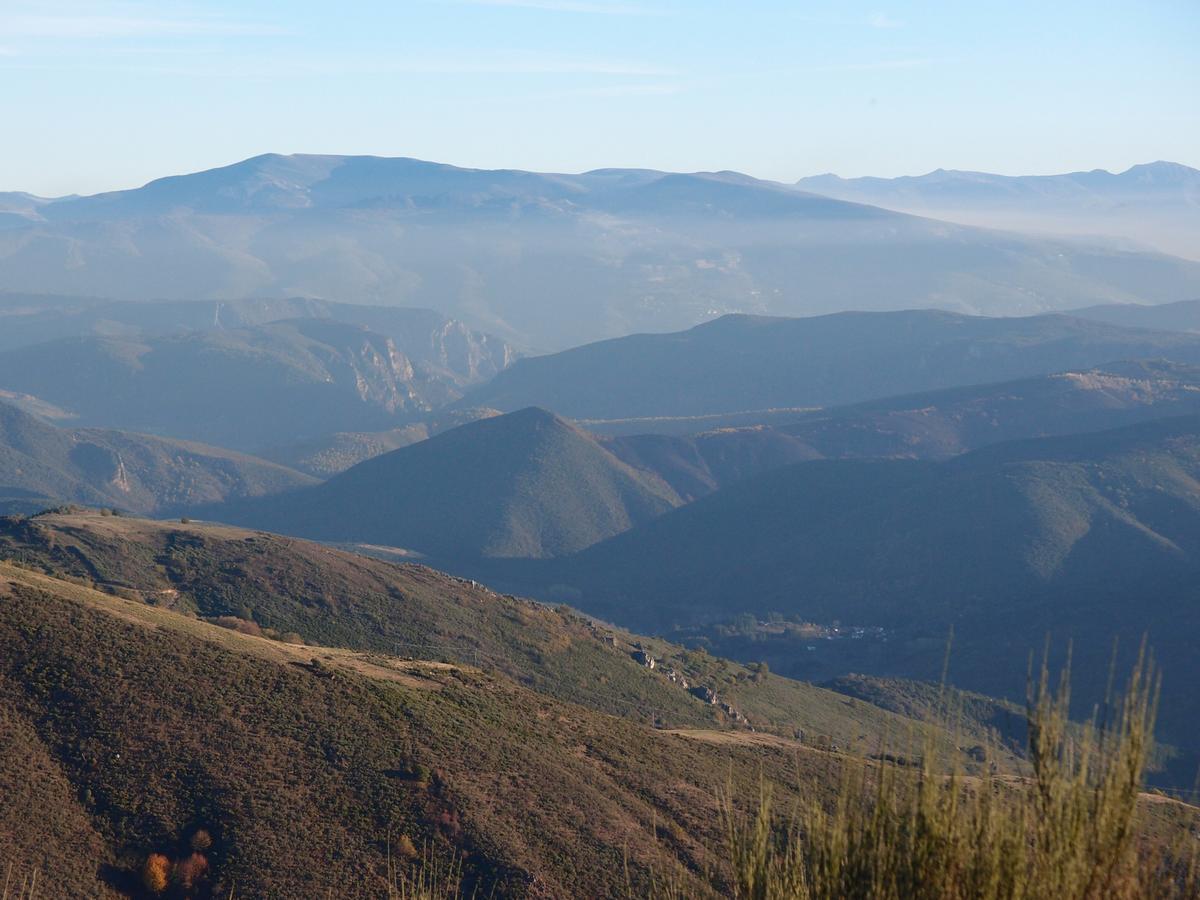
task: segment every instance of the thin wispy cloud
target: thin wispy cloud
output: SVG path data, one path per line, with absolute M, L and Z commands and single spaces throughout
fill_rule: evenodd
M 504 102 L 513 104 L 546 103 L 565 101 L 617 99 L 668 97 L 683 93 L 688 87 L 676 82 L 662 81 L 660 82 L 638 82 L 580 87 L 541 91 L 514 93 L 504 97 Z
M 317 71 L 354 71 L 378 73 L 449 75 L 557 75 L 643 77 L 669 77 L 679 74 L 673 69 L 635 60 L 595 58 L 591 59 L 536 53 L 510 53 L 487 56 L 451 54 L 414 56 L 406 58 L 364 59 L 297 60 L 296 64 Z
M 453 0 L 459 4 L 495 7 L 503 7 L 573 13 L 612 15 L 652 16 L 665 14 L 665 10 L 625 3 L 590 2 L 592 0 Z
M 168 15 L 142 8 L 123 7 L 109 12 L 97 12 L 66 9 L 56 12 L 0 12 L 0 32 L 9 38 L 80 40 L 100 40 L 124 38 L 180 37 L 221 37 L 277 35 L 287 33 L 284 28 L 268 23 L 240 20 L 214 16 Z
M 869 27 L 880 29 L 891 29 L 903 27 L 903 23 L 890 17 L 886 13 L 878 12 L 867 17 L 865 21 Z
M 945 60 L 926 58 L 911 58 L 909 59 L 901 59 L 829 64 L 807 67 L 811 71 L 862 71 L 914 69 L 927 67 L 946 62 Z
M 321 58 L 310 55 L 271 54 L 268 59 L 244 54 L 232 59 L 227 55 L 209 61 L 201 55 L 185 64 L 162 64 L 153 59 L 164 54 L 116 53 L 105 60 L 94 55 L 73 64 L 72 68 L 102 71 L 122 71 L 200 78 L 242 78 L 271 80 L 309 76 L 414 76 L 433 75 L 456 76 L 577 76 L 581 78 L 669 78 L 679 74 L 674 70 L 636 61 L 563 58 L 536 54 L 487 57 L 464 57 L 457 55 L 393 58 L 332 56 Z M 60 60 L 20 67 L 36 69 L 60 69 L 65 64 Z M 658 90 L 657 83 L 636 87 L 630 92 Z M 146 62 L 134 62 L 140 55 Z
M 494 74 L 640 76 L 669 76 L 676 74 L 671 70 L 649 65 L 616 61 L 542 61 L 538 60 L 486 61 L 473 62 L 448 60 L 443 62 L 433 61 L 417 61 L 382 64 L 377 68 L 382 71 L 419 74 Z
M 802 15 L 796 16 L 797 20 L 808 24 L 834 27 L 867 28 L 888 30 L 905 27 L 903 22 L 893 18 L 885 12 L 876 12 L 865 16 L 848 17 L 842 16 L 822 16 Z
M 680 93 L 683 89 L 681 85 L 670 83 L 654 83 L 650 84 L 627 84 L 603 86 L 558 92 L 541 96 L 547 99 L 562 99 L 574 97 L 595 97 L 599 98 L 616 97 L 657 96 L 668 96 Z

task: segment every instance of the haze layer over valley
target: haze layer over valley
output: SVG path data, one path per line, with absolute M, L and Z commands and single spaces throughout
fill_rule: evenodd
M 301 295 L 346 302 L 429 307 L 528 348 L 555 349 L 632 332 L 679 330 L 725 313 L 807 315 L 848 309 L 885 310 L 927 307 L 984 315 L 1020 315 L 1106 302 L 1160 302 L 1200 296 L 1200 261 L 1104 243 L 1037 238 L 916 217 L 860 202 L 848 202 L 734 172 L 677 173 L 638 169 L 606 169 L 577 174 L 467 169 L 407 158 L 265 154 L 226 167 L 157 180 L 134 190 L 33 202 L 10 197 L 0 235 L 0 283 L 9 290 L 145 299 L 231 299 Z M 1193 182 L 1133 180 L 1126 192 L 1195 219 Z M 1128 234 L 1146 222 L 1142 207 L 1125 203 L 1109 213 Z

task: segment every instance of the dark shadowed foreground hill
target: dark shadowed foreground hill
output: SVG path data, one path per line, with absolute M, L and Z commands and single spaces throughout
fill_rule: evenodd
M 1008 380 L 1132 359 L 1164 358 L 1187 363 L 1200 362 L 1200 336 L 1132 329 L 1062 316 L 993 319 L 919 310 L 893 313 L 844 313 L 796 320 L 731 315 L 679 333 L 637 335 L 591 344 L 552 355 L 521 360 L 469 395 L 468 402 L 507 411 L 535 404 L 575 418 L 673 417 L 790 407 L 823 407 L 935 389 Z
M 1146 577 L 1191 572 L 1200 562 L 1200 417 L 1154 421 L 1120 430 L 994 445 L 941 463 L 894 460 L 824 460 L 791 465 L 733 485 L 553 565 L 576 572 L 593 604 L 615 613 L 626 594 L 640 616 L 708 616 L 745 610 L 802 609 L 812 615 L 894 624 L 917 617 L 938 617 L 989 607 L 1013 597 L 1042 598 L 1118 582 L 1134 587 Z
M 1020 691 L 1027 652 L 1040 648 L 1047 633 L 1075 638 L 1083 693 L 1102 688 L 1105 659 L 1115 636 L 1128 647 L 1148 632 L 1177 691 L 1164 699 L 1163 718 L 1200 746 L 1192 725 L 1195 699 L 1186 683 L 1194 671 L 1194 643 L 1200 636 L 1200 613 L 1195 586 L 1200 583 L 1200 417 L 1154 421 L 1113 431 L 999 444 L 943 462 L 846 460 L 799 463 L 738 483 L 566 559 L 547 561 L 539 575 L 543 585 L 570 586 L 583 609 L 644 629 L 729 620 L 736 614 L 801 616 L 806 620 L 886 627 L 899 635 L 874 665 L 885 672 L 935 678 L 947 628 L 956 627 L 956 671 L 963 685 L 1009 695 Z M 920 635 L 934 638 L 930 647 L 907 641 Z
M 550 556 L 578 550 L 682 503 L 676 491 L 655 474 L 626 465 L 592 436 L 544 410 L 534 408 L 474 422 L 367 461 L 316 487 L 287 494 L 268 502 L 216 509 L 211 514 L 222 519 L 323 540 L 353 541 L 407 548 L 440 558 L 469 558 L 481 556 Z
M 0 508 L 30 512 L 61 503 L 101 505 L 142 513 L 227 501 L 294 489 L 314 483 L 314 479 L 274 463 L 214 447 L 107 429 L 68 429 L 52 426 L 4 402 L 0 402 Z

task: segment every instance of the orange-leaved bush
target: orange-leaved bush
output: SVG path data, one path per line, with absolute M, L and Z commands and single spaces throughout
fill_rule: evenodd
M 157 853 L 151 853 L 147 858 L 143 866 L 142 875 L 142 882 L 146 889 L 152 893 L 162 893 L 168 885 L 171 863 L 165 855 Z

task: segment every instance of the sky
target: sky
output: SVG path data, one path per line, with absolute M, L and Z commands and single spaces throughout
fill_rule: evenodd
M 0 137 L 0 188 L 51 196 L 133 187 L 160 176 L 210 168 L 269 151 L 410 156 L 462 165 L 576 172 L 609 165 L 689 171 L 731 169 L 782 181 L 830 171 L 844 176 L 920 174 L 940 167 L 1023 174 L 1124 167 L 1161 158 L 1200 167 L 1200 0 L 939 2 L 759 2 L 755 0 L 242 0 L 132 2 L 40 0 L 0 0 L 0 96 L 6 127 Z

